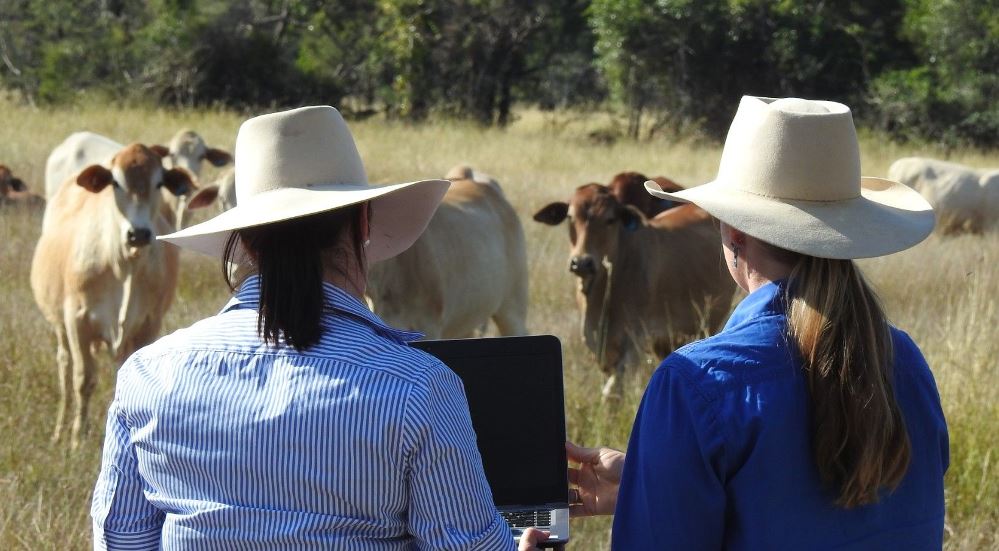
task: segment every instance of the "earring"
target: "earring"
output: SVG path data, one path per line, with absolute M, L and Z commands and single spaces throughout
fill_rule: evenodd
M 732 247 L 733 253 L 733 259 L 731 263 L 733 269 L 738 269 L 738 260 L 739 248 L 734 242 L 730 242 L 730 246 Z
M 368 239 L 364 241 L 362 246 L 364 247 L 368 247 L 370 244 L 370 239 Z

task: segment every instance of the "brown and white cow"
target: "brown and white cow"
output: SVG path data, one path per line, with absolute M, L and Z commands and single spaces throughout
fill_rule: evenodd
M 569 269 L 577 278 L 577 302 L 580 309 L 582 334 L 585 344 L 595 354 L 607 378 L 603 391 L 605 398 L 617 392 L 624 366 L 633 362 L 636 354 L 651 347 L 656 355 L 663 357 L 684 342 L 719 329 L 729 311 L 735 285 L 724 264 L 718 231 L 708 214 L 698 207 L 689 204 L 670 209 L 650 220 L 634 206 L 622 204 L 605 185 L 588 184 L 578 188 L 568 202 L 553 202 L 534 214 L 535 221 L 555 226 L 568 219 L 570 243 Z
M 525 335 L 528 303 L 528 280 L 525 238 L 519 218 L 495 180 L 459 165 L 447 174 L 452 184 L 427 229 L 410 249 L 391 259 L 369 266 L 368 294 L 376 314 L 391 325 L 422 332 L 430 338 L 458 338 L 471 336 L 482 330 L 492 318 L 502 335 Z
M 29 208 L 36 208 L 44 206 L 44 199 L 29 190 L 26 184 L 20 179 L 14 176 L 9 168 L 5 164 L 0 164 L 0 206 L 24 207 Z
M 43 229 L 35 251 L 31 269 L 31 284 L 36 302 L 57 336 L 57 360 L 60 383 L 60 405 L 52 440 L 58 440 L 70 418 L 70 396 L 76 397 L 72 421 L 71 443 L 75 448 L 87 427 L 88 404 L 95 385 L 94 351 L 99 343 L 105 343 L 118 363 L 158 336 L 162 317 L 172 303 L 178 275 L 178 250 L 155 239 L 173 229 L 161 212 L 161 187 L 179 195 L 191 184 L 189 173 L 180 169 L 164 170 L 159 156 L 146 146 L 135 144 L 125 147 L 112 157 L 107 168 L 100 164 L 89 165 L 60 187 L 50 199 L 45 214 L 52 219 Z
M 631 171 L 615 175 L 608 186 L 612 195 L 622 204 L 635 206 L 648 218 L 652 218 L 664 211 L 679 205 L 671 201 L 654 197 L 645 190 L 644 183 L 650 179 L 640 173 Z M 668 178 L 660 176 L 651 179 L 658 183 L 664 191 L 672 192 L 680 191 L 684 188 Z
M 205 160 L 217 167 L 232 163 L 232 156 L 223 150 L 207 147 L 202 137 L 190 130 L 182 130 L 175 135 L 168 146 L 156 145 L 149 148 L 161 157 L 164 169 L 181 168 L 188 171 L 193 177 L 192 182 L 186 191 L 178 195 L 163 193 L 163 204 L 164 214 L 173 227 L 178 230 L 182 228 L 187 210 L 196 206 L 189 203 L 200 189 L 197 183 Z M 91 164 L 101 164 L 107 168 L 112 157 L 122 149 L 123 145 L 107 137 L 92 132 L 84 131 L 71 134 L 50 153 L 46 163 L 46 196 L 51 197 L 67 179 Z

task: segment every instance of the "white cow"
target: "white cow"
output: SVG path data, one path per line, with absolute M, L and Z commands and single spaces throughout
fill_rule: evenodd
M 46 212 L 51 221 L 43 230 L 34 254 L 30 278 L 35 300 L 57 336 L 57 360 L 60 383 L 60 405 L 52 440 L 59 440 L 70 417 L 70 396 L 75 396 L 71 443 L 75 448 L 87 427 L 88 404 L 95 385 L 94 349 L 103 342 L 118 362 L 159 335 L 161 319 L 173 300 L 178 275 L 178 250 L 155 239 L 172 229 L 162 212 L 160 187 L 178 194 L 191 185 L 189 173 L 180 169 L 163 170 L 161 158 L 149 148 L 135 143 L 122 149 L 110 159 L 107 166 L 92 164 L 61 185 L 49 199 Z
M 391 325 L 423 332 L 430 338 L 457 338 L 470 336 L 482 330 L 492 318 L 502 335 L 525 334 L 528 299 L 528 276 L 524 233 L 518 217 L 495 180 L 461 165 L 449 172 L 447 176 L 453 183 L 425 232 L 411 248 L 396 257 L 370 266 L 368 291 L 375 313 Z
M 889 168 L 888 178 L 902 183 L 918 191 L 934 208 L 937 219 L 937 227 L 945 234 L 967 232 L 978 233 L 995 224 L 999 216 L 999 201 L 996 197 L 994 177 L 999 171 L 979 170 L 955 163 L 920 157 L 907 157 L 896 160 Z
M 199 190 L 197 182 L 204 160 L 216 166 L 223 166 L 232 162 L 232 156 L 223 150 L 207 147 L 203 139 L 196 133 L 190 130 L 181 130 L 171 140 L 169 147 L 158 145 L 149 148 L 159 155 L 165 168 L 183 168 L 193 175 L 192 185 L 179 196 L 164 192 L 164 213 L 175 229 L 182 229 L 185 214 L 189 206 L 189 202 Z M 92 132 L 84 131 L 71 134 L 51 152 L 46 163 L 45 189 L 47 198 L 51 198 L 63 182 L 91 164 L 101 164 L 107 168 L 111 159 L 124 145 L 104 136 Z

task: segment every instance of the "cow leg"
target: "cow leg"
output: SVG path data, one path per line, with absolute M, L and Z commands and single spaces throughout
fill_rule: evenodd
M 492 318 L 497 327 L 500 335 L 506 336 L 527 335 L 526 322 L 527 311 L 526 306 L 514 305 L 504 303 L 500 310 L 495 313 Z
M 84 313 L 77 314 L 76 308 L 66 308 L 66 322 L 68 347 L 72 359 L 73 389 L 75 393 L 75 403 L 76 409 L 71 432 L 71 448 L 76 449 L 79 445 L 81 436 L 85 435 L 88 428 L 87 421 L 89 401 L 95 387 L 95 368 L 93 356 L 91 352 L 91 339 L 87 337 L 86 317 Z
M 70 409 L 70 402 L 73 391 L 72 366 L 71 359 L 66 331 L 64 326 L 60 326 L 55 329 L 57 341 L 57 355 L 56 353 L 59 384 L 59 401 L 54 430 L 50 440 L 55 443 L 61 439 L 63 428 L 67 425 Z

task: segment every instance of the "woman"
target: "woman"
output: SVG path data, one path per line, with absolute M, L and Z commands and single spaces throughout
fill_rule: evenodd
M 851 259 L 884 255 L 913 246 L 929 235 L 934 223 L 931 207 L 915 192 L 893 181 L 860 177 L 859 148 L 849 108 L 834 102 L 744 97 L 729 132 L 716 181 L 672 194 L 649 182 L 645 185 L 654 196 L 696 203 L 719 219 L 723 250 L 732 277 L 747 293 L 720 334 L 682 347 L 666 358 L 651 378 L 635 421 L 627 455 L 607 448 L 589 449 L 568 445 L 570 457 L 581 464 L 569 474 L 577 485 L 575 515 L 614 514 L 613 545 L 615 549 L 824 549 L 938 549 L 942 546 L 944 512 L 943 477 L 948 464 L 948 435 L 933 377 L 918 348 L 905 333 L 889 325 L 874 293 Z
M 389 328 L 368 310 L 363 300 L 367 264 L 401 253 L 421 234 L 450 184 L 436 180 L 370 187 L 356 147 L 340 114 L 331 107 L 309 107 L 252 118 L 241 126 L 236 142 L 236 207 L 208 221 L 162 238 L 174 244 L 221 258 L 223 268 L 232 261 L 250 272 L 221 312 L 138 351 L 121 367 L 114 400 L 110 406 L 102 466 L 92 505 L 96 548 L 232 549 L 514 549 L 509 528 L 496 511 L 481 466 L 460 380 L 439 361 L 406 345 L 418 335 Z M 544 536 L 533 532 L 524 542 L 525 549 Z

